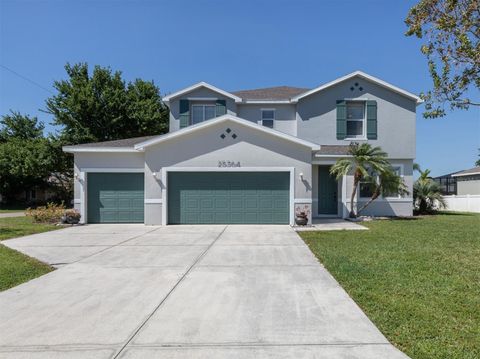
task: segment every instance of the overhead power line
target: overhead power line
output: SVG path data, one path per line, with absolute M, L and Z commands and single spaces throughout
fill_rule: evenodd
M 6 70 L 27 81 L 36 86 L 50 93 L 50 94 L 54 94 L 54 92 L 47 88 L 23 75 L 22 75 L 15 71 L 11 69 L 4 65 L 0 64 L 0 68 L 1 67 Z

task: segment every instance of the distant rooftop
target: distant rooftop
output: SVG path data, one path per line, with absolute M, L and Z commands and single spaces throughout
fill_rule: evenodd
M 286 86 L 276 86 L 278 87 L 261 88 L 257 89 L 245 90 L 230 92 L 239 97 L 240 97 L 244 100 L 288 100 L 291 98 L 310 90 L 311 89 Z

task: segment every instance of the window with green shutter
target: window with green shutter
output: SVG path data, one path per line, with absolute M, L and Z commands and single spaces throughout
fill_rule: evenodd
M 183 128 L 188 126 L 190 121 L 190 105 L 189 100 L 185 99 L 180 99 L 179 102 L 179 110 L 180 128 Z
M 337 102 L 336 115 L 337 120 L 336 121 L 336 135 L 338 140 L 342 140 L 346 138 L 346 101 L 342 100 L 338 100 Z
M 372 100 L 371 100 L 366 101 L 367 116 L 366 114 L 367 122 L 367 139 L 377 139 L 377 102 Z

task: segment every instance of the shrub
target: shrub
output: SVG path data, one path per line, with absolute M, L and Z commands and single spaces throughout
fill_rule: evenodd
M 47 206 L 37 207 L 36 209 L 28 208 L 26 211 L 26 215 L 32 217 L 35 222 L 42 223 L 56 223 L 60 222 L 61 218 L 65 212 L 65 208 L 64 204 L 47 203 Z

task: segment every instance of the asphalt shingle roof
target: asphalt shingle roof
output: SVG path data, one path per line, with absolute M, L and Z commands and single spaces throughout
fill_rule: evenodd
M 288 100 L 293 97 L 310 90 L 311 89 L 286 86 L 279 86 L 277 87 L 263 88 L 247 90 L 236 91 L 231 93 L 245 100 Z
M 478 166 L 476 167 L 462 171 L 455 173 L 455 175 L 460 175 L 479 174 L 480 172 L 480 166 Z
M 91 143 L 87 143 L 83 144 L 75 145 L 75 147 L 129 147 L 133 147 L 137 144 L 158 136 L 153 135 L 155 136 L 146 136 L 140 137 L 130 138 L 119 140 L 107 141 Z
M 321 145 L 320 149 L 317 153 L 317 154 L 324 155 L 346 155 L 348 154 L 349 146 L 347 145 Z

